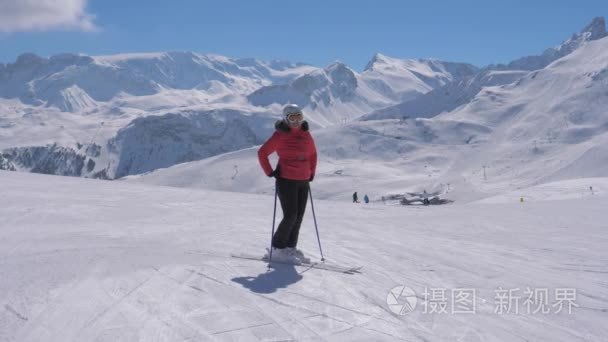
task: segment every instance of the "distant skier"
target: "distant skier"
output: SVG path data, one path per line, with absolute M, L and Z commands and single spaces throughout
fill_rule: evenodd
M 272 246 L 278 257 L 294 257 L 298 259 L 305 259 L 302 252 L 296 249 L 300 228 L 306 208 L 309 190 L 309 182 L 313 181 L 315 174 L 317 162 L 317 154 L 314 141 L 309 131 L 309 125 L 304 119 L 302 110 L 296 105 L 292 104 L 283 107 L 283 119 L 275 123 L 275 132 L 261 147 L 258 151 L 258 157 L 260 165 L 267 176 L 276 178 L 276 187 L 283 213 L 283 217 L 272 239 Z M 273 152 L 277 153 L 279 158 L 277 166 L 273 170 L 268 158 Z
M 369 198 L 367 194 L 365 194 L 364 197 L 364 201 L 366 204 L 369 203 Z
M 353 200 L 353 203 L 359 203 L 357 192 L 354 192 L 352 196 Z

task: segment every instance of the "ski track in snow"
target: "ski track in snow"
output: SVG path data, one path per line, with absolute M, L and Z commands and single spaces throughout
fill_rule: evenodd
M 486 203 L 418 208 L 319 201 L 315 205 L 323 249 L 329 262 L 346 265 L 363 265 L 361 273 L 352 275 L 287 265 L 276 265 L 270 269 L 261 261 L 230 258 L 230 252 L 263 253 L 270 235 L 272 197 L 49 176 L 0 171 L 0 186 L 8 202 L 0 208 L 0 305 L 0 341 L 220 341 L 363 340 L 386 341 L 498 341 L 527 340 L 550 341 L 603 341 L 608 329 L 603 323 L 608 316 L 608 264 L 605 208 L 608 198 L 601 193 L 591 201 L 567 199 L 518 203 L 497 198 Z M 495 314 L 495 290 L 499 288 L 577 288 L 577 305 L 572 314 Z M 477 303 L 475 315 L 423 313 L 424 288 L 475 288 Z M 392 313 L 386 301 L 389 290 L 402 284 L 413 289 L 419 304 L 413 312 L 402 316 Z M 302 228 L 300 247 L 315 260 L 319 254 L 312 218 L 308 212 Z M 555 183 L 547 191 L 555 192 L 560 183 Z

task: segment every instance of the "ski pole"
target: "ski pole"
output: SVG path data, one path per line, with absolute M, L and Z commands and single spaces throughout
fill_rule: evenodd
M 324 256 L 322 250 L 317 223 L 314 207 L 314 205 L 311 188 L 310 189 L 310 184 L 308 185 L 310 198 L 311 202 L 311 205 L 313 216 L 315 227 L 316 233 L 320 251 L 321 257 L 321 261 L 325 262 Z
M 277 187 L 277 182 L 275 182 L 275 191 L 274 204 L 273 219 L 272 228 L 270 248 L 268 268 L 270 269 L 272 259 L 272 255 L 273 249 L 272 242 L 274 234 L 275 228 L 276 209 L 277 203 L 278 190 Z

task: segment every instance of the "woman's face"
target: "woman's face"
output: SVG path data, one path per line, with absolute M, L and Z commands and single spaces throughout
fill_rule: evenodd
M 287 123 L 288 123 L 290 127 L 300 127 L 304 119 L 303 116 L 303 114 L 299 113 L 295 113 L 297 114 L 291 114 L 287 116 Z

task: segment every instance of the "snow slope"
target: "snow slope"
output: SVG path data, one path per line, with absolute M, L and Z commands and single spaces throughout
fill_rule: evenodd
M 394 58 L 378 53 L 377 52 L 367 65 L 361 75 L 364 82 L 368 83 L 370 87 L 374 88 L 381 92 L 385 92 L 385 89 L 392 89 L 393 98 L 402 101 L 412 99 L 418 95 L 423 94 L 452 82 L 457 82 L 468 77 L 472 76 L 480 70 L 471 64 L 462 63 L 446 62 L 430 59 L 402 59 Z
M 435 207 L 395 207 L 374 203 L 367 205 L 317 200 L 315 206 L 325 257 L 333 263 L 364 266 L 361 274 L 350 275 L 292 266 L 278 266 L 268 271 L 264 263 L 227 257 L 230 252 L 262 253 L 269 240 L 272 208 L 272 196 L 227 193 L 0 171 L 0 188 L 7 201 L 0 208 L 0 331 L 0 341 L 109 341 L 256 340 L 467 341 L 603 341 L 608 334 L 605 322 L 608 310 L 606 206 L 608 199 L 604 188 L 589 201 L 569 199 L 534 202 L 455 205 Z M 424 289 L 446 289 L 448 300 L 452 289 L 476 289 L 475 314 L 439 313 L 424 312 Z M 418 304 L 414 311 L 405 315 L 394 314 L 386 303 L 390 289 L 405 285 L 415 290 Z M 524 289 L 547 289 L 550 313 L 527 313 Z M 302 228 L 300 246 L 309 256 L 319 257 L 309 209 Z M 519 309 L 498 313 L 497 291 L 519 289 Z M 575 308 L 557 313 L 555 289 L 576 289 Z
M 604 17 L 596 17 L 584 28 L 579 32 L 574 34 L 559 45 L 545 50 L 541 55 L 529 56 L 523 57 L 511 62 L 507 65 L 499 65 L 491 66 L 491 68 L 517 70 L 534 70 L 541 69 L 548 65 L 554 61 L 571 53 L 589 41 L 600 39 L 608 36 Z
M 594 200 L 596 195 L 605 196 L 608 191 L 608 178 L 580 178 L 542 184 L 528 188 L 502 194 L 487 198 L 478 202 L 480 203 L 513 203 L 522 200 L 526 202 L 533 201 L 541 201 L 568 200 L 572 199 L 585 201 L 585 202 Z
M 374 200 L 379 200 L 382 196 L 409 191 L 446 191 L 446 184 L 441 184 L 441 178 L 449 179 L 446 174 L 457 157 L 477 147 L 476 143 L 484 140 L 489 130 L 483 126 L 446 121 L 440 123 L 420 122 L 404 124 L 393 120 L 360 122 L 311 132 L 316 142 L 319 160 L 315 181 L 319 186 L 318 197 L 326 199 L 347 200 L 354 191 L 367 194 Z M 238 192 L 271 193 L 272 186 L 260 168 L 257 158 L 258 146 L 206 159 L 155 170 L 149 173 L 129 177 L 127 181 L 182 187 L 189 187 Z M 464 137 L 477 136 L 472 144 L 467 144 Z M 453 182 L 451 197 L 460 188 Z M 476 193 L 471 189 L 466 188 L 467 197 Z M 466 199 L 477 199 L 485 195 L 477 193 L 475 197 Z
M 426 93 L 413 99 L 391 106 L 380 109 L 367 114 L 360 118 L 362 120 L 375 120 L 397 118 L 430 118 L 442 113 L 454 110 L 461 106 L 469 103 L 485 87 L 490 87 L 503 85 L 512 83 L 524 76 L 529 72 L 517 70 L 512 71 L 510 70 L 501 71 L 491 70 L 484 70 L 471 77 L 458 81 L 451 82 L 437 88 L 433 89 Z
M 351 121 L 367 113 L 390 106 L 405 100 L 411 100 L 450 82 L 456 82 L 475 74 L 478 69 L 470 64 L 442 62 L 437 60 L 407 59 L 398 59 L 376 54 L 362 73 L 357 73 L 341 62 L 336 62 L 321 70 L 316 70 L 301 76 L 286 84 L 261 87 L 246 98 L 255 106 L 266 106 L 274 104 L 296 103 L 303 107 L 311 122 L 323 127 Z
M 408 99 L 398 104 L 377 110 L 366 115 L 362 118 L 367 120 L 409 117 L 432 117 L 443 112 L 449 112 L 469 103 L 486 87 L 493 87 L 507 85 L 517 81 L 531 71 L 539 70 L 544 68 L 553 62 L 570 54 L 583 47 L 590 42 L 602 39 L 608 35 L 603 17 L 598 17 L 593 19 L 591 23 L 581 30 L 562 42 L 559 46 L 547 49 L 540 55 L 524 57 L 511 62 L 507 65 L 489 65 L 472 75 L 460 72 L 461 77 L 450 80 L 413 99 Z
M 162 53 L 128 54 L 105 56 L 91 56 L 64 54 L 44 58 L 33 54 L 22 54 L 16 61 L 0 67 L 0 149 L 19 148 L 41 148 L 55 144 L 68 149 L 78 145 L 95 143 L 105 148 L 108 140 L 114 138 L 118 131 L 141 117 L 162 115 L 193 111 L 208 111 L 216 109 L 237 109 L 246 114 L 260 111 L 245 103 L 244 96 L 258 88 L 276 82 L 286 82 L 318 68 L 307 65 L 278 61 L 261 61 L 253 59 L 238 59 L 215 55 L 204 55 L 186 52 L 166 52 Z M 103 159 L 104 168 L 109 158 Z
M 310 66 L 277 61 L 265 62 L 252 59 L 237 59 L 216 55 L 204 55 L 188 52 L 167 52 L 163 53 L 129 54 L 106 56 L 91 56 L 64 54 L 44 58 L 33 54 L 24 54 L 18 57 L 15 63 L 10 63 L 0 70 L 0 98 L 17 98 L 25 104 L 39 106 L 56 107 L 64 111 L 79 112 L 87 107 L 100 106 L 116 97 L 127 94 L 131 96 L 148 96 L 157 94 L 165 89 L 207 91 L 216 88 L 218 83 L 224 86 L 227 93 L 248 93 L 262 86 L 277 82 L 286 82 L 302 74 L 317 69 Z

